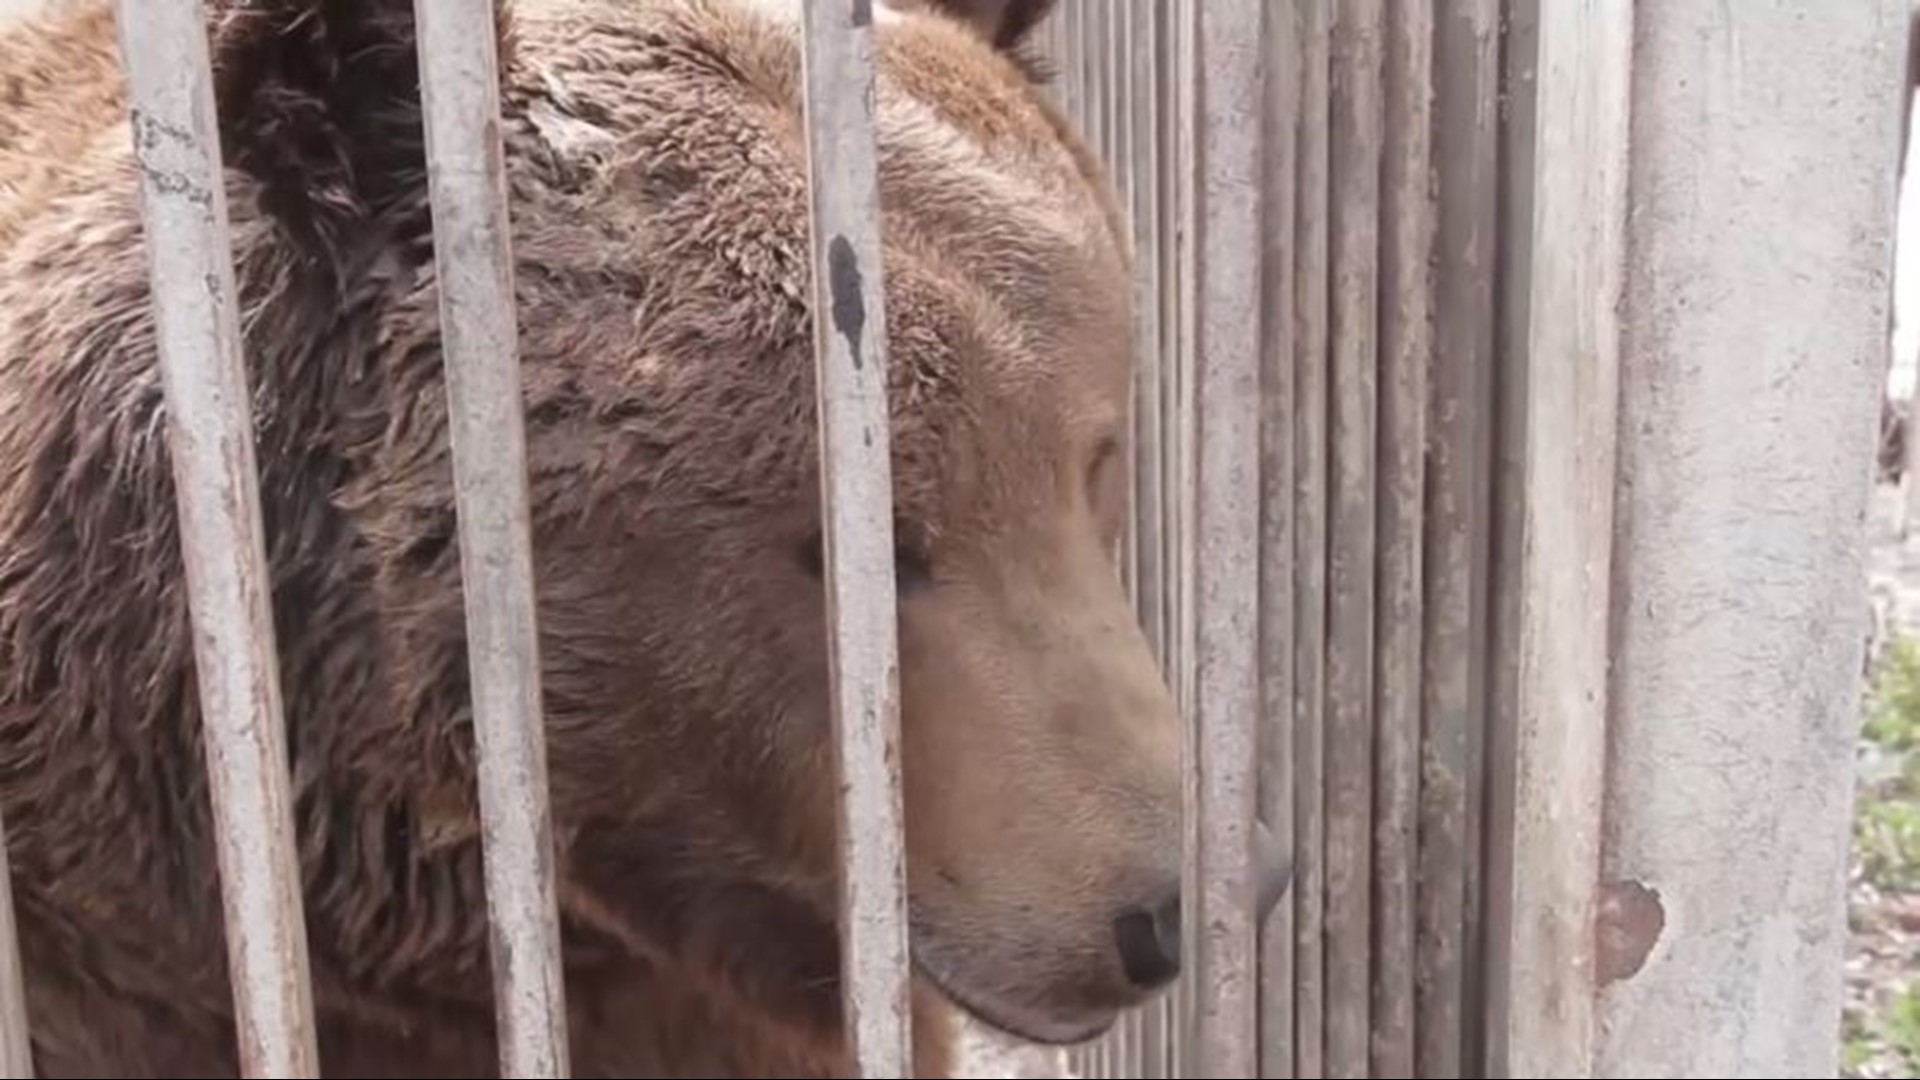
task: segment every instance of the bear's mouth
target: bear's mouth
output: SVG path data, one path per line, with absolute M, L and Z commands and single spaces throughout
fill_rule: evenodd
M 1102 1035 L 1112 1027 L 1119 1015 L 1116 1010 L 1104 1009 L 1066 1011 L 1037 1009 L 1025 1003 L 995 1002 L 987 995 L 975 993 L 928 961 L 915 957 L 913 967 L 924 979 L 971 1019 L 1004 1035 L 1026 1042 L 1053 1047 L 1076 1045 L 1090 1041 Z

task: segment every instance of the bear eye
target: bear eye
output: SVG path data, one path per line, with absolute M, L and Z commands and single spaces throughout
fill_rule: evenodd
M 1090 491 L 1099 492 L 1102 488 L 1108 470 L 1116 466 L 1119 460 L 1120 448 L 1119 440 L 1111 435 L 1101 438 L 1095 445 L 1088 467 L 1087 476 L 1087 484 Z
M 931 570 L 926 556 L 901 542 L 895 549 L 895 573 L 897 594 L 905 596 L 925 588 L 931 581 Z M 822 533 L 816 529 L 800 547 L 798 553 L 801 563 L 808 574 L 816 580 L 824 580 L 824 542 Z M 896 535 L 901 531 L 896 526 Z

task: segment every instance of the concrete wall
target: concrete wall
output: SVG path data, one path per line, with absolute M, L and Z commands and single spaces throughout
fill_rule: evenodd
M 1626 303 L 1622 360 L 1611 707 L 1595 1077 L 1832 1077 L 1836 1072 L 1844 936 L 1844 877 L 1862 654 L 1864 517 L 1878 395 L 1885 379 L 1891 251 L 1904 58 L 1905 0 L 1665 0 L 1636 6 Z

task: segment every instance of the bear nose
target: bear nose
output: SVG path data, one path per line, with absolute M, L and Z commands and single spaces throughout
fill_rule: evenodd
M 1180 895 L 1178 890 L 1153 907 L 1133 910 L 1117 918 L 1114 925 L 1116 944 L 1126 977 L 1141 990 L 1155 990 L 1172 981 L 1180 972 L 1182 952 Z M 1255 820 L 1253 841 L 1256 917 L 1263 922 L 1289 890 L 1294 873 L 1291 847 L 1262 821 Z
M 1179 973 L 1181 960 L 1180 897 L 1177 887 L 1172 895 L 1153 907 L 1133 910 L 1119 916 L 1114 923 L 1115 940 L 1124 973 L 1132 984 L 1141 990 L 1155 990 L 1172 981 Z

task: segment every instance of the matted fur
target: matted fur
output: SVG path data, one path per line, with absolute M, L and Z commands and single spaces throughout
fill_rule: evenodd
M 776 0 L 525 0 L 501 15 L 505 138 L 514 230 L 550 755 L 577 1076 L 845 1076 L 838 1002 L 832 768 L 820 586 L 800 54 L 793 3 Z M 1115 915 L 1162 901 L 1177 882 L 1177 721 L 1109 560 L 1121 524 L 1129 369 L 1128 285 L 1116 208 L 1089 158 L 1010 53 L 1048 4 L 915 4 L 881 26 L 879 114 L 901 560 L 905 761 L 922 1077 L 942 1074 L 949 1037 L 937 987 L 989 1019 L 1042 1038 L 1086 1035 L 1147 993 L 1126 980 L 1112 942 Z M 491 1076 L 495 1069 L 460 586 L 409 0 L 220 0 L 213 35 L 326 1075 Z M 220 907 L 139 212 L 107 3 L 87 0 L 0 43 L 0 804 L 10 837 L 40 1076 L 235 1076 Z

